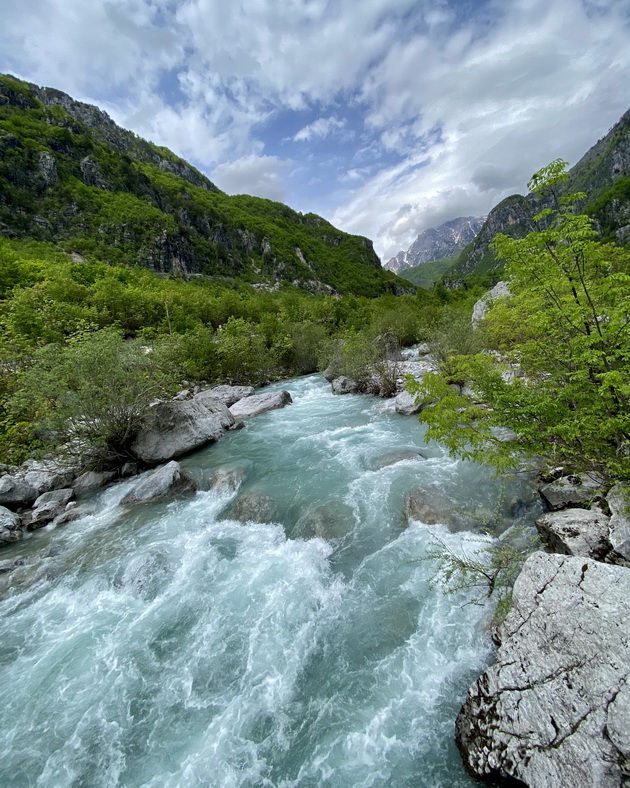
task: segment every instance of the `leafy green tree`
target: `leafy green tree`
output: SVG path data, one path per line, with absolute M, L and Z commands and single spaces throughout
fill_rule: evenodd
M 130 447 L 152 401 L 168 389 L 170 383 L 163 371 L 158 353 L 146 351 L 139 341 L 123 342 L 120 330 L 108 328 L 100 331 L 78 335 L 67 345 L 48 344 L 34 352 L 32 366 L 18 375 L 19 387 L 8 402 L 7 408 L 13 423 L 24 424 L 30 421 L 45 448 L 58 452 L 88 469 L 100 469 L 114 466 L 132 458 Z
M 486 328 L 498 352 L 450 357 L 456 375 L 468 382 L 473 394 L 465 396 L 451 390 L 442 376 L 427 374 L 421 386 L 411 384 L 410 391 L 436 403 L 422 411 L 419 419 L 428 424 L 428 437 L 443 441 L 453 454 L 495 464 L 501 470 L 518 467 L 523 457 L 543 455 L 574 470 L 594 471 L 612 478 L 630 479 L 630 253 L 623 248 L 597 243 L 590 219 L 575 209 L 584 194 L 563 194 L 558 186 L 566 179 L 565 162 L 555 161 L 535 175 L 529 185 L 545 206 L 536 217 L 540 229 L 519 240 L 498 234 L 493 244 L 499 257 L 506 259 L 511 295 L 495 304 L 487 315 Z M 497 434 L 497 427 L 508 427 L 514 434 Z

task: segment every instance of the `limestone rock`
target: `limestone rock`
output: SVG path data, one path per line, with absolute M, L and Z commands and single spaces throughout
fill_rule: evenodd
M 121 504 L 145 503 L 180 494 L 197 492 L 197 483 L 193 476 L 182 468 L 176 461 L 172 461 L 167 464 L 143 476 L 138 482 L 121 500 Z
M 104 486 L 117 477 L 117 471 L 88 471 L 80 475 L 75 479 L 73 484 L 74 488 L 77 493 L 82 493 L 98 489 Z
M 22 474 L 24 481 L 32 487 L 40 494 L 54 489 L 67 488 L 70 484 L 76 470 L 68 464 L 64 464 L 54 460 L 44 461 L 38 461 L 30 459 L 23 463 L 27 470 Z
M 594 475 L 581 474 L 562 477 L 541 487 L 539 491 L 541 496 L 552 510 L 557 510 L 578 504 L 587 504 L 594 500 L 600 492 L 604 483 L 602 479 Z
M 218 400 L 226 405 L 228 408 L 243 398 L 254 395 L 255 389 L 250 386 L 239 386 L 222 385 L 201 391 L 195 395 L 194 399 L 204 404 L 208 400 Z
M 54 502 L 63 507 L 65 507 L 74 495 L 74 490 L 71 488 L 64 488 L 42 493 L 35 501 L 33 507 L 35 509 L 51 502 Z
M 64 512 L 66 506 L 74 494 L 74 489 L 64 489 L 51 491 L 44 493 L 35 501 L 34 506 L 27 523 L 29 530 L 34 530 L 44 526 L 53 520 Z
M 241 419 L 253 417 L 270 410 L 282 408 L 288 404 L 292 404 L 292 399 L 289 392 L 285 390 L 280 390 L 256 395 L 248 396 L 240 400 L 230 407 L 229 410 L 234 419 Z
M 397 395 L 394 400 L 394 407 L 396 411 L 401 414 L 408 415 L 419 413 L 427 404 L 421 401 L 417 402 L 414 396 L 413 396 L 406 391 L 403 391 Z
M 38 493 L 36 489 L 26 482 L 14 476 L 6 474 L 0 477 L 0 505 L 12 508 L 26 507 L 32 504 L 37 497 Z
M 132 451 L 139 460 L 147 465 L 157 465 L 178 457 L 219 439 L 234 422 L 234 418 L 225 405 L 215 400 L 211 410 L 196 400 L 178 402 L 160 402 L 153 406 L 132 446 Z
M 358 393 L 360 390 L 360 386 L 358 382 L 345 376 L 341 376 L 333 379 L 331 384 L 332 388 L 332 393 L 336 395 L 341 395 Z
M 498 298 L 509 295 L 509 289 L 506 282 L 500 281 L 488 292 L 483 296 L 474 304 L 472 318 L 472 325 L 475 329 L 485 317 L 492 303 Z
M 62 525 L 78 520 L 84 517 L 92 515 L 94 512 L 93 508 L 85 504 L 81 504 L 67 509 L 56 517 L 52 522 L 52 526 L 56 527 Z
M 21 526 L 21 518 L 15 513 L 3 506 L 0 506 L 0 545 L 16 542 L 22 539 L 23 533 Z
M 607 496 L 607 502 L 611 512 L 609 540 L 616 556 L 615 563 L 623 563 L 630 566 L 630 487 L 618 483 L 609 492 Z
M 630 707 L 629 697 L 630 651 L 628 624 L 630 616 L 630 569 L 582 558 L 538 553 L 529 556 L 514 586 L 512 608 L 499 632 L 501 644 L 494 664 L 473 684 L 457 720 L 457 740 L 466 766 L 479 778 L 511 785 L 515 779 L 530 787 L 551 788 L 562 786 L 597 786 L 601 788 L 627 787 L 630 775 Z
M 586 557 L 601 561 L 605 561 L 612 549 L 608 539 L 609 531 L 609 517 L 596 507 L 591 510 L 572 508 L 546 513 L 536 520 L 536 526 L 543 541 L 555 552 L 567 555 Z

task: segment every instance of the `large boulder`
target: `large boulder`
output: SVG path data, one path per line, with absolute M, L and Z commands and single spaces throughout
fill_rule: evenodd
M 609 525 L 609 540 L 616 557 L 615 563 L 622 563 L 630 566 L 630 486 L 617 483 L 609 492 L 606 499 L 611 513 Z
M 214 471 L 210 479 L 209 485 L 209 489 L 220 494 L 232 493 L 236 491 L 246 476 L 247 470 L 246 466 L 236 466 L 229 468 L 221 468 Z
M 253 417 L 268 411 L 285 407 L 287 405 L 292 403 L 292 399 L 290 393 L 284 389 L 256 395 L 248 396 L 240 400 L 230 407 L 229 410 L 234 419 L 241 419 Z
M 630 783 L 630 641 L 627 624 L 630 617 L 630 570 L 586 559 L 537 552 L 529 557 L 513 588 L 512 608 L 499 632 L 500 644 L 496 662 L 472 686 L 456 722 L 457 739 L 466 767 L 479 778 L 504 784 L 554 788 L 558 786 L 594 786 L 620 788 Z
M 16 542 L 23 538 L 23 532 L 21 528 L 21 518 L 15 513 L 3 506 L 0 506 L 0 545 Z
M 34 502 L 38 495 L 38 491 L 32 486 L 25 481 L 15 476 L 5 474 L 0 479 L 0 506 L 8 507 L 13 509 L 18 508 L 23 508 L 29 506 Z
M 415 400 L 417 399 L 406 391 L 402 391 L 394 398 L 394 407 L 396 411 L 401 414 L 408 415 L 419 413 L 427 404 L 421 400 L 417 401 Z
M 67 488 L 71 482 L 76 469 L 69 464 L 54 460 L 37 461 L 32 459 L 24 463 L 26 470 L 22 475 L 25 482 L 36 490 L 38 494 L 52 490 L 62 488 Z
M 234 418 L 226 406 L 215 399 L 210 407 L 194 400 L 177 402 L 173 401 L 158 403 L 152 407 L 132 446 L 132 452 L 143 463 L 150 466 L 160 464 L 188 453 L 220 438 L 228 428 L 234 424 Z
M 195 395 L 194 400 L 200 402 L 205 405 L 207 401 L 214 400 L 218 400 L 229 407 L 244 398 L 254 395 L 255 389 L 250 386 L 239 386 L 221 385 L 213 388 L 201 391 Z
M 411 448 L 395 448 L 383 452 L 369 459 L 368 464 L 371 470 L 379 470 L 385 467 L 405 461 L 417 461 L 426 459 L 422 454 L 415 449 Z
M 509 288 L 507 282 L 500 281 L 474 304 L 472 317 L 471 320 L 473 328 L 476 328 L 485 317 L 493 302 L 498 298 L 509 295 Z
M 331 383 L 332 393 L 336 395 L 341 395 L 359 393 L 361 389 L 361 385 L 357 381 L 345 376 L 340 376 L 333 379 Z
M 195 478 L 175 461 L 171 462 L 143 476 L 136 484 L 121 500 L 122 505 L 149 502 L 180 494 L 193 493 L 199 488 Z
M 582 474 L 562 477 L 550 483 L 543 486 L 539 489 L 540 494 L 551 510 L 557 510 L 581 504 L 588 504 L 594 500 L 601 494 L 604 481 L 595 475 Z
M 27 522 L 29 530 L 34 530 L 42 527 L 64 512 L 66 506 L 74 494 L 73 488 L 64 488 L 66 489 L 54 490 L 44 493 L 37 498 L 34 504 L 33 509 Z
M 589 510 L 576 508 L 572 508 L 546 513 L 536 520 L 536 526 L 543 541 L 555 552 L 567 555 L 586 557 L 601 561 L 606 560 L 611 552 L 611 546 L 609 540 L 609 518 L 598 507 Z
M 118 472 L 114 470 L 108 471 L 87 471 L 81 474 L 74 480 L 73 485 L 76 492 L 80 494 L 95 490 L 105 486 L 118 477 Z
M 471 525 L 469 521 L 453 508 L 453 503 L 438 491 L 416 488 L 407 492 L 405 496 L 405 506 L 404 511 L 406 518 L 420 522 L 426 525 L 442 524 L 447 526 L 450 530 L 457 531 L 469 529 Z

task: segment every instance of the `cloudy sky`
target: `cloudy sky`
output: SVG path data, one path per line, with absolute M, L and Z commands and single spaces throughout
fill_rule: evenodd
M 370 236 L 384 262 L 399 250 L 407 248 L 421 230 L 460 215 L 483 215 L 506 194 L 524 191 L 530 174 L 559 155 L 573 164 L 630 106 L 630 0 L 4 0 L 0 38 L 0 69 L 41 85 L 53 86 L 106 109 L 117 122 L 189 159 L 227 193 L 250 193 L 286 202 L 299 211 L 320 213 L 342 229 Z

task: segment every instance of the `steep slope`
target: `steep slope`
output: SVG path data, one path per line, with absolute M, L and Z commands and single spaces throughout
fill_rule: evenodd
M 315 214 L 301 214 L 280 203 L 244 195 L 230 196 L 220 191 L 209 179 L 167 149 L 156 146 L 117 126 L 104 112 L 51 88 L 41 88 L 5 75 L 0 77 L 0 232 L 6 236 L 56 242 L 63 248 L 114 263 L 139 264 L 160 272 L 234 278 L 272 288 L 287 281 L 313 292 L 336 292 L 373 296 L 388 292 L 411 292 L 411 285 L 383 269 L 369 239 L 343 233 Z
M 417 266 L 403 270 L 400 275 L 415 285 L 425 289 L 430 289 L 436 282 L 450 271 L 456 263 L 460 254 L 456 253 L 453 255 L 429 262 L 423 263 Z
M 400 273 L 406 269 L 443 259 L 451 256 L 461 251 L 467 244 L 473 240 L 483 224 L 485 217 L 459 217 L 443 224 L 436 228 L 429 228 L 421 233 L 406 252 L 402 251 L 386 263 L 384 267 L 396 273 Z
M 612 128 L 605 137 L 598 141 L 569 172 L 569 179 L 563 185 L 563 190 L 571 192 L 585 192 L 588 196 L 580 208 L 594 218 L 595 225 L 605 240 L 624 244 L 630 242 L 630 109 Z M 483 274 L 498 268 L 502 265 L 496 258 L 489 245 L 498 232 L 521 238 L 534 228 L 533 217 L 543 206 L 532 194 L 526 196 L 512 195 L 493 208 L 476 238 L 462 252 L 456 264 L 449 273 L 449 277 L 459 277 L 471 274 Z

